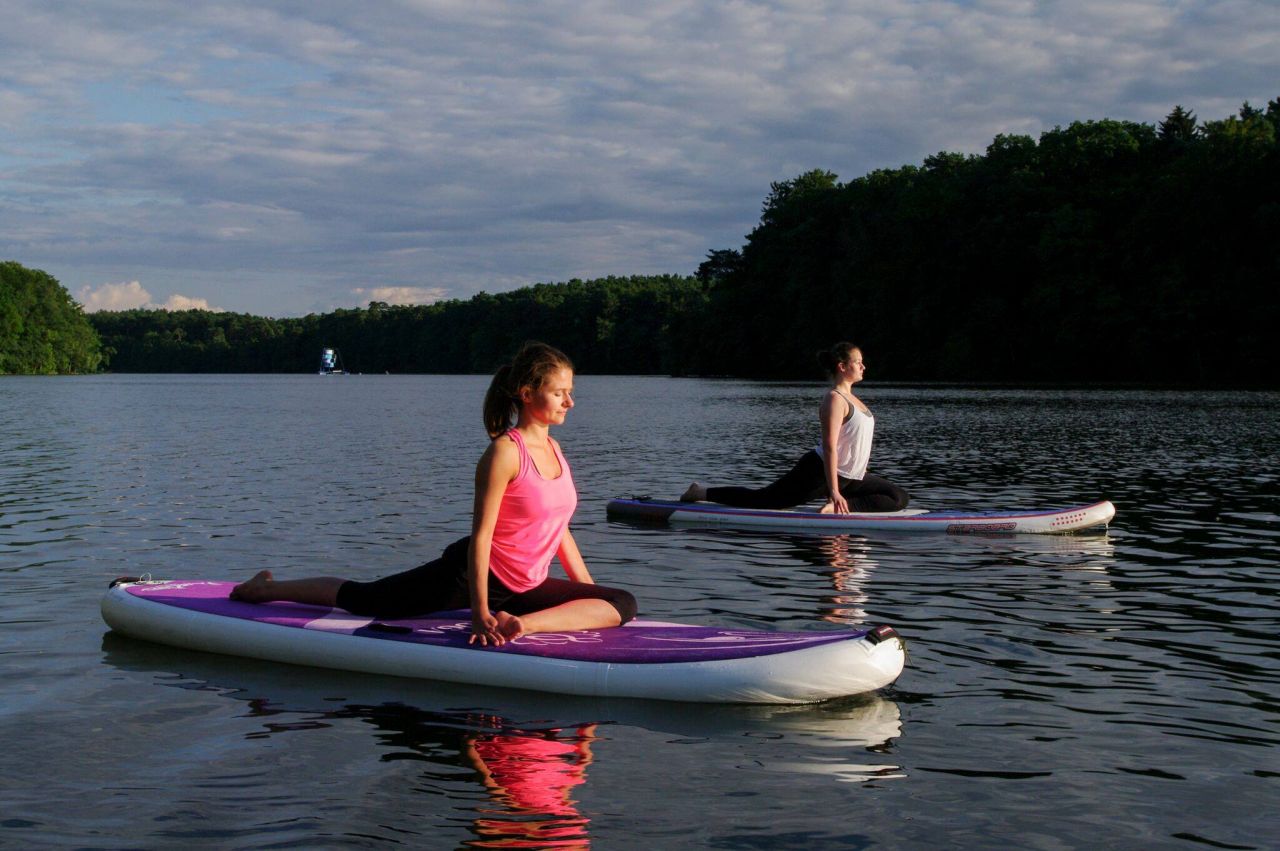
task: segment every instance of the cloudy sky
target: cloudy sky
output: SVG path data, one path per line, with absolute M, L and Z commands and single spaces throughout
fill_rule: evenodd
M 913 164 L 938 151 L 981 152 L 996 133 L 1038 134 L 1077 119 L 1115 118 L 1157 123 L 1176 102 L 1211 120 L 1280 96 L 1280 4 L 1272 0 L 845 0 L 574 2 L 475 0 L 299 0 L 295 2 L 155 0 L 0 0 L 0 257 L 53 273 L 87 308 L 200 307 L 289 317 L 378 301 L 422 303 L 545 282 L 628 274 L 691 273 L 711 249 L 741 247 L 773 182 L 821 167 L 849 180 L 876 168 Z

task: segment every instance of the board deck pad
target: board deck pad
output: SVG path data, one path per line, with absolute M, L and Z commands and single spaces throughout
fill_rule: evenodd
M 354 615 L 338 609 L 283 602 L 253 604 L 229 599 L 234 582 L 199 580 L 174 580 L 161 582 L 137 582 L 124 587 L 127 593 L 156 603 L 228 618 L 309 630 L 354 635 L 376 639 L 473 650 L 477 652 L 502 653 L 591 662 L 647 664 L 728 660 L 777 654 L 866 637 L 868 630 L 805 632 L 771 632 L 635 620 L 620 628 L 527 635 L 499 647 L 484 647 L 469 644 L 471 625 L 469 610 L 434 613 L 428 617 L 382 620 Z

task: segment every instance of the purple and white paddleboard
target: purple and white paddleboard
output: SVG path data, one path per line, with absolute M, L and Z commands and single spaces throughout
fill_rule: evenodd
M 848 514 L 824 514 L 814 511 L 749 509 L 729 507 L 711 503 L 668 501 L 640 497 L 611 500 L 606 512 L 611 516 L 692 526 L 840 534 L 870 530 L 922 532 L 940 532 L 952 534 L 1065 534 L 1108 525 L 1115 514 L 1114 504 L 1105 500 L 1092 504 L 1067 508 L 999 511 L 933 511 L 912 509 L 896 512 Z
M 333 609 L 289 603 L 251 604 L 228 599 L 233 583 L 199 580 L 117 582 L 100 603 L 104 620 L 113 630 L 137 638 L 184 648 L 312 666 L 566 694 L 725 703 L 805 703 L 870 691 L 894 682 L 905 666 L 903 642 L 890 626 L 855 631 L 773 632 L 688 625 L 639 620 L 614 629 L 528 635 L 498 648 L 469 645 L 470 617 L 467 611 L 437 613 L 425 618 L 376 620 Z

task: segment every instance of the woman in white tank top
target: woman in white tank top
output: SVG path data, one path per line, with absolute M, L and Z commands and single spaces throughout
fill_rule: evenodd
M 820 405 L 819 416 L 823 439 L 817 447 L 804 455 L 790 471 L 777 481 L 763 488 L 727 487 L 707 487 L 695 481 L 682 496 L 682 501 L 705 500 L 736 507 L 773 509 L 790 507 L 821 498 L 826 500 L 820 511 L 842 513 L 896 511 L 906 507 L 910 498 L 906 491 L 886 480 L 867 472 L 874 432 L 874 415 L 852 392 L 852 386 L 863 379 L 865 368 L 861 349 L 849 343 L 840 343 L 818 354 L 818 359 L 833 384 Z

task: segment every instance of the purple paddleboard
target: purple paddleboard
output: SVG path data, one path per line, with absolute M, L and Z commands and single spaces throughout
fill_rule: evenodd
M 470 645 L 470 615 L 464 610 L 408 619 L 376 620 L 339 610 L 288 603 L 252 604 L 228 599 L 234 583 L 199 580 L 123 582 L 110 589 L 102 602 L 103 617 L 112 628 L 127 635 L 182 647 L 309 665 L 568 693 L 721 702 L 806 702 L 871 690 L 893 682 L 905 662 L 901 641 L 890 627 L 854 631 L 774 632 L 656 622 L 639 620 L 618 628 L 528 635 L 497 648 Z

